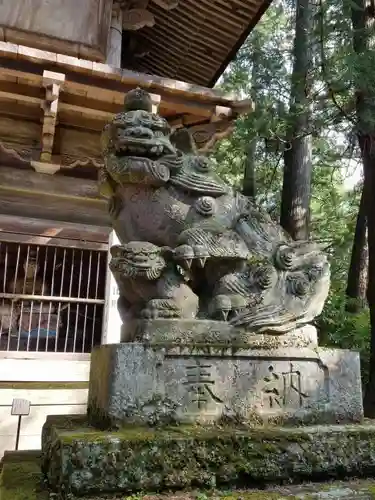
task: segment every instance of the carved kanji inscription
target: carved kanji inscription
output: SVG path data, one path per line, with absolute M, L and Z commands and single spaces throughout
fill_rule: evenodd
M 269 409 L 284 409 L 288 407 L 302 407 L 306 398 L 308 398 L 308 394 L 303 391 L 302 386 L 302 379 L 300 371 L 295 369 L 294 368 L 292 363 L 290 363 L 289 370 L 282 372 L 276 372 L 272 364 L 269 367 L 269 374 L 263 379 L 264 385 L 262 389 L 262 400 L 263 406 Z
M 217 403 L 223 403 L 223 401 L 215 394 L 214 389 L 215 382 L 211 375 L 211 371 L 212 365 L 206 362 L 205 363 L 197 359 L 194 365 L 190 365 L 186 366 L 186 377 L 187 379 L 184 383 L 192 397 L 192 403 L 196 404 L 198 409 L 204 408 L 203 407 L 210 399 Z

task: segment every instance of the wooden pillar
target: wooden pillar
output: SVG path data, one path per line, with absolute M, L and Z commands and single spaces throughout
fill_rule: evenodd
M 119 4 L 115 2 L 113 7 L 112 14 L 112 19 L 109 34 L 107 53 L 107 64 L 119 68 L 121 67 L 121 58 L 122 36 L 123 12 Z

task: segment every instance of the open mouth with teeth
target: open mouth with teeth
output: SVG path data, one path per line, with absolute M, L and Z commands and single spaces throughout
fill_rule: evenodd
M 145 156 L 151 159 L 157 159 L 165 155 L 176 154 L 176 150 L 175 149 L 167 137 L 160 131 L 154 131 L 145 127 L 134 126 L 125 128 L 120 127 L 116 127 L 113 139 L 113 143 L 115 150 L 116 156 Z
M 155 263 L 158 261 L 158 256 L 151 256 L 143 254 L 139 254 L 137 255 L 131 254 L 133 255 L 126 255 L 124 259 L 124 261 L 128 265 L 135 266 L 139 268 L 144 268 L 146 269 L 150 267 Z

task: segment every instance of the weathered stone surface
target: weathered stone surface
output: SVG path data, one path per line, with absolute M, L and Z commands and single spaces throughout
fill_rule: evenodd
M 91 361 L 88 408 L 90 422 L 102 428 L 120 425 L 131 422 L 153 424 L 173 422 L 192 422 L 209 423 L 230 420 L 241 422 L 306 423 L 360 421 L 362 417 L 362 399 L 359 358 L 357 353 L 345 350 L 297 348 L 259 349 L 248 349 L 231 345 L 205 345 L 153 347 L 138 343 L 105 345 L 93 350 Z
M 202 343 L 204 344 L 245 345 L 249 348 L 270 349 L 289 347 L 314 347 L 318 345 L 316 328 L 311 325 L 306 325 L 283 335 L 257 334 L 249 332 L 245 329 L 234 328 L 228 323 L 219 321 L 203 320 L 159 319 L 152 320 L 136 320 L 123 325 L 121 342 L 146 342 L 151 345 L 170 344 L 177 344 L 183 346 Z
M 119 310 L 123 320 L 169 318 L 218 320 L 255 333 L 284 334 L 311 322 L 321 312 L 328 293 L 330 273 L 327 257 L 319 246 L 309 241 L 293 241 L 285 231 L 249 199 L 225 183 L 215 172 L 214 163 L 204 156 L 198 155 L 194 140 L 185 129 L 173 135 L 166 119 L 152 112 L 151 95 L 139 88 L 126 93 L 123 112 L 116 115 L 103 131 L 102 138 L 104 165 L 100 177 L 100 192 L 110 200 L 109 207 L 112 224 L 122 244 L 111 248 L 112 258 L 110 267 L 118 284 L 120 293 Z
M 320 483 L 296 484 L 286 484 L 282 486 L 268 485 L 262 489 L 252 487 L 248 489 L 240 488 L 229 488 L 224 485 L 220 488 L 199 489 L 158 493 L 140 492 L 133 496 L 121 496 L 122 500 L 136 498 L 140 500 L 195 500 L 199 499 L 226 500 L 332 500 L 340 499 L 353 500 L 373 500 L 375 495 L 375 480 L 362 478 L 342 481 L 332 481 Z M 4 472 L 0 477 L 0 500 L 51 500 L 56 498 L 56 494 L 49 490 L 44 483 L 39 461 L 22 459 L 18 462 L 7 463 Z M 119 500 L 119 495 L 112 493 L 107 494 L 101 493 L 95 494 L 83 497 L 87 500 Z
M 65 499 L 71 491 L 76 494 L 93 494 L 99 490 L 102 494 L 109 492 L 161 491 L 172 488 L 207 487 L 238 485 L 243 487 L 284 482 L 298 482 L 348 476 L 372 477 L 375 473 L 375 425 L 317 426 L 287 429 L 257 428 L 250 429 L 226 427 L 218 429 L 189 426 L 179 426 L 160 429 L 130 426 L 113 433 L 101 432 L 85 426 L 84 422 L 76 429 L 77 421 L 70 425 L 69 417 L 49 417 L 43 429 L 44 470 L 51 486 L 62 491 Z

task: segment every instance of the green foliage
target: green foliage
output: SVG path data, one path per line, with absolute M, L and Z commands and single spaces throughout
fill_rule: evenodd
M 339 293 L 333 288 L 325 305 L 324 311 L 317 321 L 317 325 L 319 333 L 319 338 L 321 346 L 335 346 L 339 348 L 359 350 L 361 358 L 362 379 L 364 384 L 367 382 L 368 372 L 370 342 L 369 335 L 369 312 L 368 308 L 362 309 L 359 313 L 355 314 L 346 311 L 346 302 L 344 293 Z
M 331 0 L 316 4 L 316 20 L 311 42 L 314 55 L 310 78 L 312 88 L 308 91 L 311 120 L 304 134 L 311 134 L 313 146 L 313 162 L 310 233 L 312 238 L 324 242 L 331 260 L 332 278 L 331 292 L 322 315 L 317 321 L 322 344 L 360 350 L 364 377 L 367 373 L 369 344 L 369 313 L 366 308 L 356 315 L 347 311 L 345 292 L 362 183 L 358 170 L 360 163 L 359 152 L 356 144 L 355 101 L 355 87 L 366 88 L 375 91 L 375 78 L 369 68 L 375 68 L 375 51 L 368 51 L 358 57 L 352 47 L 351 0 Z M 227 90 L 234 91 L 243 97 L 251 97 L 255 103 L 255 111 L 237 120 L 234 135 L 218 145 L 215 152 L 218 172 L 229 182 L 241 190 L 246 162 L 251 161 L 255 165 L 256 199 L 276 219 L 279 215 L 283 168 L 283 154 L 288 120 L 298 118 L 289 114 L 295 10 L 288 2 L 276 0 L 253 31 L 219 84 Z M 358 174 L 348 187 L 348 180 L 356 170 Z

